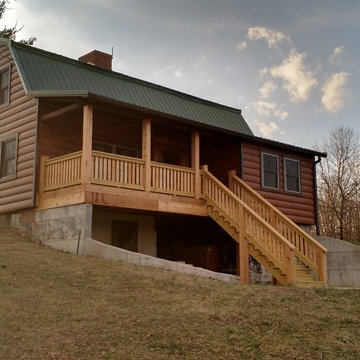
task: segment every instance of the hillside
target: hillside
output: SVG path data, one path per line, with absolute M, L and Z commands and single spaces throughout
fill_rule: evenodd
M 30 241 L 13 230 L 0 228 L 0 359 L 180 359 L 360 359 L 360 290 L 314 289 L 304 289 L 268 286 L 244 286 L 227 284 L 150 268 L 133 266 L 96 258 L 78 257 L 53 250 Z

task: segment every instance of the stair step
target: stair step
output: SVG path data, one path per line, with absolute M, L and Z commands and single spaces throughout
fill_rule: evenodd
M 300 281 L 296 281 L 296 286 L 305 288 L 316 287 L 323 287 L 325 286 L 323 282 L 316 281 L 314 282 L 308 282 Z

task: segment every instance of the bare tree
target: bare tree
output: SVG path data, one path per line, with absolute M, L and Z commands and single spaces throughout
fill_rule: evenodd
M 360 204 L 360 147 L 359 138 L 351 128 L 340 126 L 332 130 L 328 138 L 323 140 L 322 146 L 322 150 L 327 152 L 328 156 L 320 162 L 318 170 L 318 189 L 320 220 L 321 227 L 324 234 L 353 242 L 360 242 L 360 220 L 359 216 Z
M 12 40 L 15 40 L 17 33 L 24 27 L 18 27 L 17 23 L 12 27 L 10 27 L 4 26 L 4 28 L 0 30 L 0 37 L 5 38 Z M 0 0 L 0 21 L 3 17 L 4 13 L 7 9 L 7 4 L 10 2 L 7 0 Z M 36 37 L 32 37 L 26 40 L 22 40 L 19 42 L 29 45 L 34 45 L 32 44 L 36 41 Z

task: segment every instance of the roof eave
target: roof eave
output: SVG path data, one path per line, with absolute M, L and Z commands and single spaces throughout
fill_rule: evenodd
M 39 91 L 37 90 L 35 91 L 30 91 L 29 90 L 28 95 L 34 97 L 34 98 L 53 97 L 88 97 L 90 93 L 86 90 L 77 90 L 59 91 L 47 90 L 43 90 Z

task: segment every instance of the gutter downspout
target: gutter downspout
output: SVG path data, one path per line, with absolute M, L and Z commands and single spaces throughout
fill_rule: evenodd
M 313 165 L 314 181 L 314 188 L 315 202 L 315 206 L 316 220 L 315 218 L 316 224 L 316 233 L 319 237 L 321 233 L 319 218 L 318 207 L 318 202 L 317 183 L 317 178 L 316 165 L 321 162 L 321 156 L 318 156 L 318 159 L 314 161 Z

